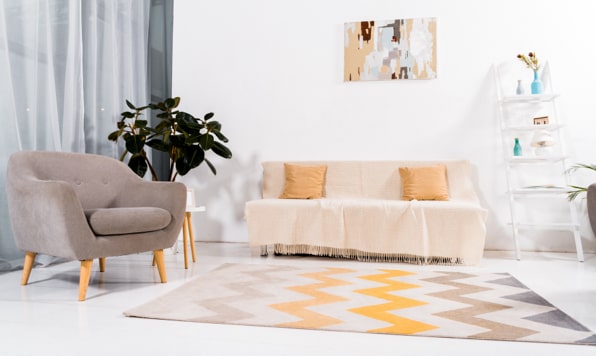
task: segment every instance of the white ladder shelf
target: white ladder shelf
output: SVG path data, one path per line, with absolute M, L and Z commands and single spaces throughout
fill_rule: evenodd
M 515 247 L 516 259 L 521 260 L 520 238 L 525 230 L 534 230 L 569 231 L 574 237 L 578 261 L 583 262 L 584 258 L 576 207 L 566 199 L 569 184 L 567 170 L 567 158 L 564 138 L 561 131 L 564 127 L 558 112 L 557 101 L 560 94 L 553 92 L 548 62 L 543 68 L 542 75 L 544 94 L 516 95 L 515 90 L 520 68 L 525 70 L 525 77 L 529 77 L 528 69 L 523 68 L 523 63 L 509 62 L 493 66 L 497 92 L 498 110 L 503 148 L 511 223 Z M 528 210 L 532 210 L 531 199 L 540 199 L 540 208 L 548 208 L 549 204 L 557 208 L 565 204 L 568 208 L 568 220 L 563 222 L 554 222 L 547 218 L 542 221 L 526 221 Z M 557 143 L 550 153 L 543 155 L 533 153 L 531 144 L 535 133 L 545 131 L 551 135 Z M 523 155 L 513 157 L 513 142 L 517 136 L 522 141 Z M 548 125 L 533 125 L 533 117 L 548 117 Z M 535 166 L 547 172 L 537 174 Z M 526 92 L 530 93 L 530 88 L 527 84 Z M 529 184 L 533 179 L 537 181 Z M 546 204 L 545 199 L 550 201 Z

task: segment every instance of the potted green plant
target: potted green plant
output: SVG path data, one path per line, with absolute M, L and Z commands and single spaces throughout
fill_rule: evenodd
M 572 201 L 577 198 L 580 194 L 585 193 L 588 191 L 588 187 L 585 187 L 573 185 L 569 185 L 569 187 L 573 189 L 567 192 L 568 196 L 567 196 L 569 201 Z M 579 163 L 566 170 L 570 173 L 574 172 L 579 169 L 586 169 L 594 171 L 596 171 L 596 165 L 592 164 L 587 164 Z
M 596 235 L 596 190 L 593 185 L 586 187 L 579 186 L 573 185 L 568 186 L 574 189 L 567 192 L 568 194 L 568 200 L 572 201 L 580 195 L 580 194 L 587 193 L 587 209 L 588 217 L 592 231 Z M 575 165 L 568 169 L 569 172 L 573 172 L 579 169 L 587 169 L 592 171 L 596 171 L 596 165 L 592 164 L 586 164 L 580 163 Z
M 109 134 L 108 139 L 115 142 L 120 139 L 124 139 L 125 149 L 120 158 L 122 162 L 129 156 L 128 165 L 139 177 L 144 177 L 148 170 L 155 181 L 159 179 L 147 155 L 146 147 L 168 154 L 170 159 L 169 180 L 174 181 L 178 175 L 184 175 L 204 162 L 208 165 L 213 174 L 217 173 L 215 167 L 205 156 L 206 151 L 212 151 L 217 155 L 229 160 L 233 155 L 229 148 L 224 145 L 228 140 L 221 131 L 222 126 L 218 121 L 213 120 L 214 114 L 210 112 L 199 118 L 177 109 L 180 103 L 180 97 L 173 97 L 158 103 L 151 103 L 139 108 L 126 99 L 126 104 L 131 111 L 125 111 L 121 113 L 122 118 L 117 124 L 117 130 Z M 160 121 L 152 128 L 146 119 L 142 118 L 143 112 L 148 109 L 157 111 L 156 116 Z

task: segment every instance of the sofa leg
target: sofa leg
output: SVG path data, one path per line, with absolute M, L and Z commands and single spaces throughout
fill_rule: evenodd
M 154 253 L 154 260 L 157 266 L 160 277 L 162 283 L 166 283 L 167 282 L 167 278 L 165 266 L 165 262 L 163 252 L 163 250 L 155 250 Z
M 90 279 L 91 271 L 93 260 L 82 260 L 80 270 L 79 293 L 78 300 L 83 302 L 86 298 L 86 295 Z
M 27 251 L 25 255 L 23 272 L 22 274 L 21 285 L 27 285 L 34 262 L 37 254 L 32 252 Z
M 99 268 L 100 272 L 105 272 L 105 266 L 106 258 L 104 257 L 100 257 L 99 260 Z

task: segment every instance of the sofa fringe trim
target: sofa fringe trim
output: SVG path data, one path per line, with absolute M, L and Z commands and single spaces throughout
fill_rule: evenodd
M 415 264 L 422 265 L 448 265 L 465 264 L 461 258 L 455 257 L 431 256 L 420 256 L 407 254 L 381 253 L 366 252 L 354 249 L 346 249 L 299 244 L 300 245 L 273 244 L 275 245 L 260 245 L 260 256 L 266 256 L 272 252 L 279 255 L 298 255 L 303 254 L 338 258 L 353 259 L 366 262 L 394 262 Z

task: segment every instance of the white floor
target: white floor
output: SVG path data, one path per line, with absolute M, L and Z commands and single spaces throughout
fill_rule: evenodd
M 596 347 L 518 342 L 500 342 L 370 334 L 219 325 L 141 319 L 124 317 L 122 312 L 165 293 L 195 277 L 226 262 L 249 263 L 351 265 L 365 262 L 309 257 L 261 257 L 251 252 L 246 244 L 214 243 L 197 243 L 198 262 L 185 271 L 182 254 L 166 253 L 168 283 L 160 285 L 156 269 L 151 267 L 151 254 L 144 254 L 107 259 L 107 272 L 99 273 L 95 264 L 86 302 L 77 302 L 79 262 L 72 262 L 34 269 L 28 286 L 20 286 L 21 271 L 0 274 L 0 355 L 170 355 L 176 353 L 182 355 L 371 355 L 500 355 L 596 355 Z M 596 331 L 596 255 L 587 255 L 584 263 L 577 262 L 574 254 L 524 253 L 521 261 L 516 261 L 510 252 L 487 252 L 481 266 L 470 267 L 418 266 L 399 264 L 400 268 L 407 270 L 421 269 L 508 272 L 568 314 L 592 330 Z

